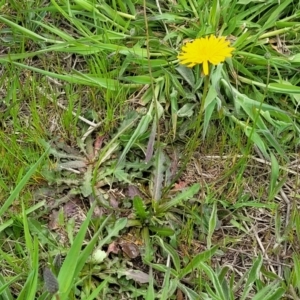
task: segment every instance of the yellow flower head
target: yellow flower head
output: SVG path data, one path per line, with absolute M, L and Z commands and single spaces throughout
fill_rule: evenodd
M 209 67 L 208 62 L 214 65 L 217 65 L 225 60 L 226 57 L 230 57 L 232 56 L 231 52 L 235 49 L 230 46 L 230 42 L 225 40 L 225 37 L 216 37 L 212 34 L 210 37 L 206 36 L 205 38 L 198 38 L 191 42 L 186 43 L 182 48 L 181 52 L 178 56 L 180 63 L 187 66 L 191 68 L 198 64 L 203 64 L 203 71 L 204 75 L 208 75 L 209 71 Z

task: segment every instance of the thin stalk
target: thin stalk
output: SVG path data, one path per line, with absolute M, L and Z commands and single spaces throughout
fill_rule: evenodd
M 202 96 L 200 109 L 195 123 L 195 132 L 189 141 L 186 148 L 188 152 L 182 157 L 185 157 L 183 161 L 183 163 L 180 169 L 174 178 L 169 186 L 165 189 L 162 197 L 166 194 L 167 194 L 175 182 L 179 179 L 182 174 L 182 173 L 186 168 L 186 166 L 190 160 L 193 155 L 199 144 L 200 140 L 199 138 L 202 127 L 201 125 L 204 111 L 205 103 L 208 91 L 210 79 L 209 75 L 205 77 L 204 82 L 203 92 Z

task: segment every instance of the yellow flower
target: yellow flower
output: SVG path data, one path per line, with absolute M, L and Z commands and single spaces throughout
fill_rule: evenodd
M 178 56 L 180 63 L 187 66 L 191 68 L 198 64 L 203 64 L 203 71 L 204 75 L 208 75 L 209 71 L 209 63 L 216 65 L 224 61 L 226 57 L 230 57 L 232 56 L 231 52 L 235 49 L 230 46 L 230 42 L 225 40 L 225 37 L 216 37 L 212 34 L 210 37 L 206 36 L 205 38 L 198 38 L 191 42 L 186 43 L 182 48 L 181 52 Z

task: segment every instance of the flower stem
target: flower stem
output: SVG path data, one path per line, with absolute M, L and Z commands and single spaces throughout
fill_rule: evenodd
M 202 115 L 204 111 L 204 107 L 206 98 L 207 96 L 209 84 L 210 78 L 210 76 L 205 76 L 204 83 L 203 93 L 201 101 L 200 115 Z
M 205 103 L 208 91 L 209 84 L 210 78 L 210 76 L 205 76 L 204 81 L 203 94 L 202 94 L 200 110 L 199 111 L 196 122 L 196 132 L 194 136 L 197 140 L 200 134 L 201 128 L 201 123 L 204 111 Z
M 195 133 L 192 136 L 188 142 L 186 149 L 187 149 L 187 153 L 183 154 L 184 159 L 183 160 L 182 165 L 179 171 L 173 179 L 172 182 L 169 187 L 163 192 L 166 193 L 171 187 L 180 177 L 182 173 L 186 168 L 186 166 L 191 160 L 191 159 L 200 143 L 200 139 L 199 138 L 202 127 L 201 125 L 202 121 L 203 114 L 204 112 L 205 102 L 209 88 L 210 76 L 208 75 L 209 76 L 205 76 L 204 81 L 203 93 L 202 94 L 200 110 L 199 111 L 196 120 L 194 124 Z

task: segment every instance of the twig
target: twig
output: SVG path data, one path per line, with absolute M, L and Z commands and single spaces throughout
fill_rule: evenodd
M 281 187 L 280 192 L 280 194 L 283 200 L 284 200 L 286 204 L 286 208 L 285 225 L 285 230 L 288 226 L 290 217 L 290 203 L 291 205 L 290 201 L 287 196 L 283 189 Z M 286 255 L 287 247 L 287 242 L 285 239 L 283 246 L 283 254 Z M 282 277 L 282 269 L 280 266 L 279 271 L 281 273 L 277 274 Z M 279 257 L 278 255 L 278 259 L 279 261 Z
M 84 142 L 87 137 L 96 129 L 102 125 L 103 121 L 102 121 L 98 123 L 94 126 L 90 126 L 84 135 L 82 136 L 81 141 Z
M 99 127 L 102 123 L 103 122 L 96 123 L 92 122 L 85 118 L 81 116 L 78 116 L 79 115 L 76 112 L 72 111 L 72 115 L 79 118 L 82 121 L 90 126 L 94 127 L 95 128 Z M 39 92 L 49 100 L 53 103 L 56 103 L 57 105 L 58 106 L 64 110 L 68 111 L 68 108 L 63 105 L 62 104 L 58 102 L 54 102 L 54 100 L 43 92 L 41 88 L 38 87 Z
M 196 158 L 196 159 L 202 157 L 202 158 L 213 159 L 219 159 L 238 158 L 249 158 L 256 161 L 266 165 L 271 166 L 271 162 L 268 161 L 251 155 L 226 155 L 222 156 L 216 155 L 209 155 L 207 156 L 201 156 Z M 289 168 L 285 167 L 279 165 L 279 168 L 291 174 L 295 175 L 299 175 L 299 172 L 294 171 Z
M 254 234 L 258 244 L 261 249 L 261 250 L 267 261 L 271 261 L 270 260 L 261 241 L 256 230 L 255 231 L 253 226 L 252 229 L 248 229 L 250 228 L 248 227 L 246 222 L 244 220 L 243 223 L 246 229 L 250 232 L 252 230 Z M 273 273 L 276 274 L 275 270 L 271 264 L 269 265 Z

